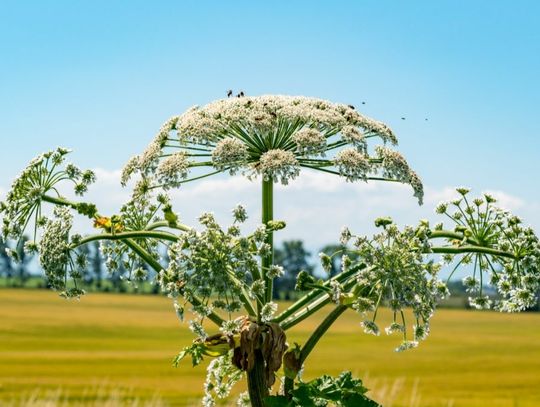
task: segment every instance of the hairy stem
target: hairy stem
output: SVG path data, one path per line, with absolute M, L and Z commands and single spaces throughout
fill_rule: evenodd
M 517 257 L 512 253 L 508 252 L 481 246 L 469 245 L 465 245 L 461 246 L 439 247 L 432 247 L 430 252 L 441 254 L 457 254 L 478 253 L 489 254 L 495 256 L 508 258 L 513 259 Z
M 276 322 L 280 323 L 308 304 L 314 302 L 327 293 L 320 289 L 313 289 L 294 303 L 281 313 L 274 318 L 272 322 Z M 330 286 L 330 282 L 335 281 L 342 283 L 358 272 L 366 267 L 364 263 L 353 266 L 351 266 L 350 269 L 335 276 L 326 281 L 323 285 L 328 287 Z
M 255 350 L 255 363 L 253 367 L 247 374 L 248 389 L 251 405 L 253 407 L 265 407 L 265 399 L 269 394 L 268 388 L 266 384 L 265 371 L 265 364 L 263 356 L 260 350 Z
M 343 305 L 338 305 L 334 310 L 327 315 L 327 316 L 315 330 L 304 345 L 301 350 L 300 355 L 300 361 L 303 363 L 309 355 L 314 348 L 318 342 L 335 321 L 347 310 L 347 306 Z
M 93 241 L 102 240 L 119 240 L 148 238 L 161 240 L 165 240 L 175 242 L 178 240 L 178 237 L 171 233 L 165 232 L 153 231 L 149 230 L 145 231 L 131 231 L 115 233 L 101 233 L 93 235 L 88 236 L 80 240 L 73 248 L 86 244 Z
M 271 301 L 273 296 L 273 279 L 267 277 L 267 271 L 272 266 L 274 254 L 273 239 L 273 232 L 269 230 L 266 243 L 270 245 L 270 253 L 261 259 L 261 274 L 264 278 L 265 284 L 265 301 L 266 303 Z M 273 220 L 273 180 L 262 180 L 262 223 L 266 225 L 269 221 Z

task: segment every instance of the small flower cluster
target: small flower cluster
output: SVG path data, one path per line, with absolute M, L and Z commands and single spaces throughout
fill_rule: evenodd
M 299 153 L 305 155 L 324 155 L 326 144 L 326 138 L 318 129 L 309 127 L 305 127 L 293 133 L 292 139 L 296 145 Z
M 225 311 L 230 314 L 237 311 L 241 308 L 241 298 L 244 290 L 250 291 L 249 283 L 258 273 L 259 264 L 257 257 L 267 249 L 267 229 L 263 226 L 259 227 L 250 237 L 240 237 L 238 224 L 246 220 L 247 216 L 243 207 L 239 206 L 233 212 L 235 219 L 233 225 L 225 230 L 220 227 L 211 213 L 205 213 L 198 219 L 205 228 L 201 233 L 193 229 L 179 236 L 178 242 L 171 244 L 168 252 L 170 260 L 168 268 L 159 274 L 158 281 L 163 290 L 173 297 L 184 296 L 188 301 L 195 296 L 202 299 L 204 305 L 193 308 L 201 319 L 215 309 Z
M 295 178 L 300 173 L 298 161 L 292 152 L 279 149 L 272 149 L 262 154 L 260 158 L 259 165 L 257 168 L 257 172 L 262 175 L 264 180 L 271 180 L 275 182 L 281 181 L 282 184 L 287 185 L 289 180 Z
M 342 176 L 346 178 L 347 181 L 353 182 L 357 180 L 367 181 L 367 175 L 371 168 L 368 156 L 364 153 L 360 152 L 353 148 L 348 148 L 339 152 L 334 159 L 334 162 Z
M 244 374 L 245 373 L 232 364 L 232 350 L 228 354 L 216 358 L 211 361 L 207 368 L 207 374 L 204 386 L 204 390 L 205 394 L 202 403 L 204 407 L 214 407 L 216 404 L 215 399 L 223 399 L 229 396 L 231 390 L 236 383 L 243 378 Z
M 77 282 L 80 277 L 80 273 L 74 269 L 74 263 L 71 258 L 69 234 L 73 223 L 73 218 L 68 208 L 57 206 L 53 211 L 54 218 L 46 221 L 42 237 L 40 243 L 40 251 L 39 262 L 45 273 L 48 283 L 54 290 L 61 291 L 61 295 L 68 298 L 73 297 L 78 297 L 85 292 L 79 287 Z M 85 267 L 85 257 L 78 257 L 78 265 Z M 67 282 L 69 277 L 73 278 L 74 286 L 69 288 Z M 75 236 L 75 241 L 79 238 Z
M 371 239 L 351 235 L 349 231 L 342 236 L 342 243 L 346 243 L 349 239 L 353 240 L 352 252 L 359 263 L 363 263 L 366 267 L 361 269 L 356 276 L 357 285 L 353 292 L 355 297 L 350 306 L 367 318 L 360 324 L 366 333 L 380 335 L 380 330 L 376 320 L 377 310 L 383 304 L 389 306 L 393 313 L 393 323 L 385 329 L 387 334 L 398 333 L 403 334 L 403 343 L 395 350 L 400 351 L 415 347 L 419 341 L 425 339 L 429 330 L 429 321 L 435 309 L 437 301 L 448 293 L 446 285 L 436 278 L 441 265 L 425 259 L 424 253 L 429 251 L 429 246 L 427 228 L 425 224 L 421 224 L 416 228 L 406 227 L 401 231 L 388 217 L 376 220 L 376 225 L 384 229 Z M 405 308 L 411 308 L 415 322 L 412 328 L 412 341 L 409 336 L 405 315 Z M 372 317 L 367 319 L 368 313 L 372 313 Z M 342 295 L 335 290 L 337 295 Z
M 383 146 L 376 147 L 376 152 L 381 160 L 379 167 L 383 176 L 392 179 L 411 185 L 414 191 L 414 195 L 418 200 L 419 204 L 423 204 L 423 195 L 424 197 L 423 185 L 419 177 L 409 166 L 405 158 L 400 153 Z
M 461 264 L 474 264 L 473 275 L 463 279 L 464 286 L 471 295 L 469 299 L 471 306 L 480 309 L 488 309 L 492 307 L 504 312 L 515 312 L 527 309 L 535 304 L 537 293 L 540 288 L 540 242 L 532 229 L 522 225 L 522 221 L 516 216 L 495 206 L 496 198 L 486 193 L 482 198 L 468 199 L 469 189 L 460 187 L 456 189 L 459 197 L 451 202 L 441 202 L 436 209 L 437 213 L 446 215 L 455 223 L 455 231 L 464 237 L 451 242 L 454 246 L 475 245 L 489 248 L 495 250 L 492 254 L 480 253 L 464 255 L 458 262 L 456 268 Z M 483 293 L 484 287 L 488 283 L 496 287 L 500 300 L 492 299 Z M 445 259 L 449 262 L 454 259 L 451 255 Z
M 366 138 L 364 134 L 358 127 L 352 126 L 346 126 L 341 129 L 341 133 L 343 140 L 347 142 L 361 151 L 367 154 L 367 143 Z
M 190 162 L 185 152 L 176 152 L 165 159 L 161 161 L 157 169 L 157 182 L 162 185 L 164 189 L 168 189 L 178 187 L 180 186 L 183 180 L 187 178 L 189 171 Z
M 247 146 L 243 142 L 236 138 L 232 137 L 228 137 L 221 140 L 217 143 L 215 148 L 212 152 L 212 161 L 215 168 L 219 170 L 228 170 L 231 175 L 233 175 L 241 168 L 246 165 L 249 155 Z
M 47 152 L 33 159 L 17 178 L 13 182 L 4 202 L 0 203 L 0 213 L 3 213 L 2 235 L 5 240 L 9 238 L 19 241 L 22 237 L 24 230 L 32 218 L 36 224 L 43 225 L 46 219 L 41 219 L 41 205 L 47 194 L 52 192 L 54 198 L 57 194 L 57 184 L 63 181 L 70 181 L 74 186 L 74 192 L 80 196 L 87 191 L 89 185 L 95 181 L 95 174 L 90 170 L 83 171 L 71 163 L 61 167 L 69 150 L 63 148 L 57 148 L 56 150 Z M 37 236 L 33 236 L 35 241 Z

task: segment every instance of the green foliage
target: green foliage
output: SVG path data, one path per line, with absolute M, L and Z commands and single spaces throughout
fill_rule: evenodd
M 363 385 L 361 380 L 353 377 L 351 372 L 343 372 L 337 377 L 333 377 L 328 375 L 324 375 L 308 382 L 299 382 L 294 390 L 291 392 L 290 397 L 282 396 L 269 396 L 266 401 L 269 407 L 314 407 L 329 406 L 352 407 L 378 407 L 379 404 L 365 396 L 367 390 Z
M 191 345 L 184 348 L 173 360 L 173 366 L 177 368 L 179 364 L 188 354 L 191 358 L 193 366 L 196 366 L 202 362 L 204 353 L 204 344 L 195 342 Z

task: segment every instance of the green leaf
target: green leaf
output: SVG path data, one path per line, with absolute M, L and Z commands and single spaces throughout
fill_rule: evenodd
M 336 378 L 326 375 L 320 377 L 308 382 L 303 382 L 297 383 L 296 388 L 292 391 L 290 400 L 283 396 L 273 396 L 268 398 L 268 406 L 273 407 L 317 407 L 329 405 L 343 407 L 380 407 L 379 404 L 365 396 L 367 390 L 363 385 L 361 380 L 354 378 L 350 372 L 343 372 Z
M 282 396 L 270 396 L 265 399 L 265 404 L 269 407 L 293 407 L 296 405 L 291 401 L 286 398 L 288 397 Z
M 184 348 L 173 360 L 173 366 L 178 368 L 178 364 L 187 356 L 190 355 L 192 360 L 192 366 L 196 366 L 202 362 L 203 358 L 203 345 L 199 343 L 195 343 L 191 345 Z

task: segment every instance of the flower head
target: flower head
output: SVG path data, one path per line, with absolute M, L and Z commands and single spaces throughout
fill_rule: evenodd
M 403 159 L 389 154 L 385 157 L 369 155 L 367 141 L 379 139 L 384 144 L 397 144 L 397 139 L 388 126 L 364 116 L 348 105 L 333 103 L 325 100 L 299 96 L 264 95 L 253 97 L 229 98 L 212 102 L 204 106 L 196 106 L 168 120 L 160 129 L 154 139 L 141 155 L 130 160 L 121 175 L 124 185 L 134 172 L 140 172 L 145 178 L 144 185 L 148 188 L 176 188 L 179 184 L 190 180 L 187 171 L 197 168 L 201 172 L 210 167 L 211 172 L 193 177 L 211 175 L 217 172 L 241 173 L 248 177 L 261 176 L 266 180 L 286 184 L 298 176 L 301 167 L 340 175 L 349 181 L 380 179 L 379 172 L 383 171 L 387 179 L 411 184 L 420 201 L 422 196 L 422 185 L 417 175 L 409 169 Z M 167 177 L 163 177 L 159 162 L 171 156 L 171 151 L 185 152 L 186 162 L 175 161 L 175 165 L 168 165 Z M 171 171 L 175 169 L 179 172 L 175 177 Z M 324 158 L 329 151 L 333 158 Z
M 369 160 L 367 156 L 353 148 L 348 148 L 339 152 L 334 159 L 334 162 L 340 173 L 348 181 L 352 182 L 358 180 L 367 180 L 367 175 L 371 168 Z
M 274 182 L 281 181 L 282 184 L 286 185 L 290 179 L 294 179 L 299 173 L 299 164 L 294 154 L 290 151 L 278 149 L 273 149 L 262 154 L 257 172 L 262 174 L 264 180 L 273 180 Z
M 302 154 L 310 155 L 311 154 L 323 154 L 326 144 L 326 139 L 322 133 L 316 128 L 305 127 L 293 133 L 292 139 L 296 144 L 298 151 Z

